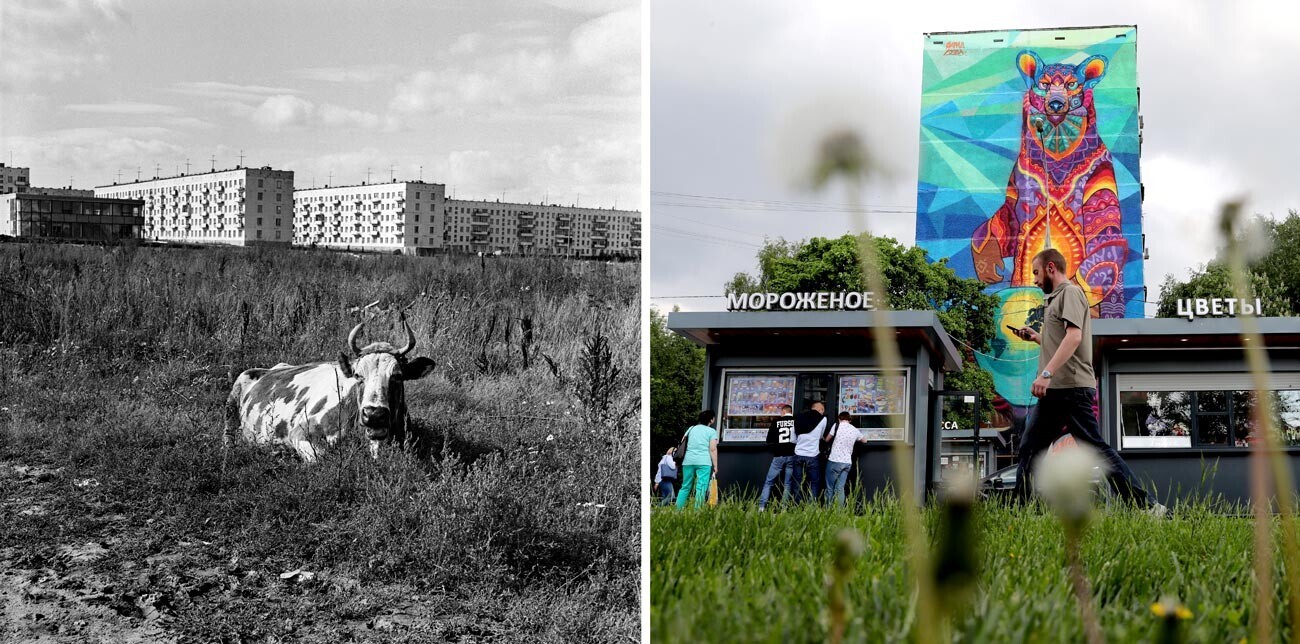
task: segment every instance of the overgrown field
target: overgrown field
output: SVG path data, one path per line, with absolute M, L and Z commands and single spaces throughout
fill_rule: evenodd
M 845 642 L 907 641 L 915 620 L 900 512 L 896 501 L 876 498 L 860 513 L 805 506 L 775 513 L 758 513 L 753 503 L 734 502 L 699 511 L 656 508 L 651 517 L 651 636 L 653 641 L 803 642 L 827 640 L 828 578 L 837 533 L 846 526 L 857 529 L 867 544 L 847 588 L 849 612 Z M 1167 595 L 1176 596 L 1192 615 L 1177 626 L 1187 642 L 1236 642 L 1250 640 L 1253 615 L 1252 526 L 1249 518 L 1232 517 L 1196 504 L 1180 506 L 1174 519 L 1159 520 L 1128 509 L 1099 511 L 1083 539 L 1082 553 L 1102 629 L 1108 642 L 1157 642 L 1161 621 L 1151 606 Z M 1040 506 L 1014 507 L 993 503 L 976 508 L 974 542 L 979 580 L 968 607 L 959 611 L 952 627 L 955 640 L 976 642 L 1084 642 L 1084 632 L 1066 571 L 1062 529 L 1055 516 Z M 1275 575 L 1279 637 L 1288 642 L 1289 634 L 1280 573 Z M 934 535 L 937 510 L 930 508 L 924 516 Z M 940 596 L 939 603 L 956 601 Z
M 638 637 L 639 483 L 639 266 L 540 259 L 363 256 L 286 250 L 102 248 L 0 244 L 0 600 L 0 642 L 44 638 L 48 641 L 290 641 L 633 640 Z M 242 444 L 222 453 L 222 410 L 232 377 L 247 367 L 336 359 L 353 324 L 367 319 L 366 339 L 400 341 L 399 310 L 404 308 L 419 341 L 414 355 L 436 360 L 435 373 L 406 387 L 410 416 L 429 458 L 389 448 L 374 462 L 358 443 L 330 452 L 316 465 L 304 465 L 291 455 Z

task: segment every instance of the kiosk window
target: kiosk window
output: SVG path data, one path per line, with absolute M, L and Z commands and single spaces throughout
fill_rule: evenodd
M 737 374 L 727 376 L 725 396 L 722 441 L 765 441 L 768 429 L 773 421 L 780 416 L 782 405 L 794 405 L 796 376 L 792 374 Z
M 848 412 L 852 417 L 851 421 L 870 440 L 906 440 L 907 387 L 905 374 L 886 375 L 881 373 L 859 373 L 839 375 L 837 407 L 839 412 Z
M 1246 390 L 1213 390 L 1209 391 L 1126 391 L 1120 393 L 1122 448 L 1181 448 L 1248 447 L 1258 440 L 1253 416 L 1256 400 L 1255 392 Z M 1300 446 L 1300 390 L 1269 391 L 1274 423 L 1284 446 Z

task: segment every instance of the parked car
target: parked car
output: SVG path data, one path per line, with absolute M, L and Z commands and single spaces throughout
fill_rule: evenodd
M 1011 465 L 998 470 L 980 480 L 980 493 L 983 498 L 1009 498 L 1013 493 L 1017 484 L 1018 465 Z M 1107 502 L 1111 494 L 1110 487 L 1106 479 L 1106 472 L 1104 467 L 1094 467 L 1092 478 L 1092 484 L 1098 495 L 1098 499 L 1103 503 Z M 1068 449 L 1075 449 L 1076 443 L 1071 435 L 1065 435 L 1053 443 L 1045 453 Z

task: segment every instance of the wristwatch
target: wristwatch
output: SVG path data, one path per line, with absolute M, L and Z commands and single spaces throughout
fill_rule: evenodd
M 1040 374 L 1040 377 L 1050 380 L 1052 376 L 1052 372 L 1049 370 L 1044 369 Z

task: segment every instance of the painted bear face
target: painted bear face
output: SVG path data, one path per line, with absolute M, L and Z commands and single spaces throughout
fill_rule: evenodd
M 1075 147 L 1088 128 L 1088 115 L 1092 105 L 1092 89 L 1105 75 L 1109 60 L 1103 56 L 1091 56 L 1078 65 L 1058 64 L 1045 65 L 1035 52 L 1026 50 L 1017 55 L 1017 67 L 1026 84 L 1027 122 L 1045 149 L 1054 156 L 1066 154 Z

